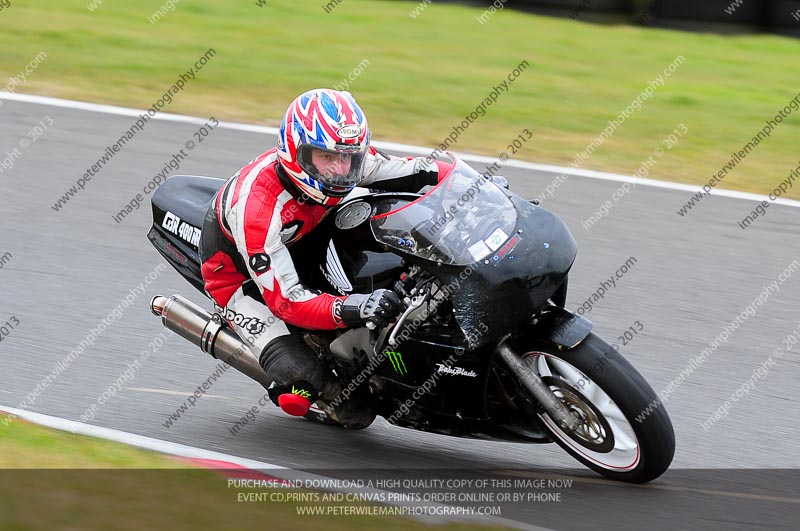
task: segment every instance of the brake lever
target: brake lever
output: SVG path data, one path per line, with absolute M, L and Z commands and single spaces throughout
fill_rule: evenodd
M 422 306 L 427 299 L 426 294 L 422 293 L 412 298 L 406 309 L 400 317 L 397 322 L 388 340 L 388 344 L 394 348 L 398 345 L 396 338 L 399 332 L 410 314 Z

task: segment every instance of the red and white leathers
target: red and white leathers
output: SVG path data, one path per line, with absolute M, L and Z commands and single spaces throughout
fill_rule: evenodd
M 271 149 L 249 163 L 228 180 L 215 199 L 204 226 L 201 246 L 202 272 L 206 290 L 218 306 L 218 310 L 249 345 L 257 358 L 273 339 L 291 334 L 286 324 L 305 329 L 330 330 L 344 327 L 340 315 L 341 305 L 345 297 L 311 291 L 302 285 L 287 246 L 296 242 L 311 231 L 342 198 L 329 198 L 324 206 L 303 196 L 280 167 L 275 149 Z M 428 162 L 425 157 L 410 158 L 391 156 L 370 147 L 365 164 L 364 179 L 358 186 L 390 191 L 417 191 L 425 185 L 436 184 L 451 164 L 439 161 Z

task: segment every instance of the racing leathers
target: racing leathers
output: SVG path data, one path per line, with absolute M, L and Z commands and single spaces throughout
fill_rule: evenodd
M 302 284 L 295 265 L 304 256 L 292 256 L 290 248 L 315 228 L 342 198 L 329 198 L 324 206 L 303 194 L 292 182 L 279 164 L 276 149 L 271 149 L 250 162 L 226 182 L 214 199 L 205 219 L 200 248 L 205 289 L 215 302 L 218 311 L 249 346 L 277 387 L 308 389 L 311 403 L 321 396 L 331 400 L 335 389 L 316 356 L 303 340 L 301 330 L 331 330 L 352 325 L 342 311 L 346 297 L 312 291 Z M 417 191 L 427 185 L 436 185 L 440 174 L 450 167 L 448 163 L 417 158 L 390 156 L 370 146 L 364 169 L 364 178 L 358 186 L 387 191 Z

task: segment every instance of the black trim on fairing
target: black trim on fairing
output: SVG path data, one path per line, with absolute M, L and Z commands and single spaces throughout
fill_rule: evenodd
M 416 193 L 425 186 L 438 184 L 438 172 L 431 172 L 423 171 L 410 175 L 396 178 L 377 181 L 368 185 L 368 189 L 390 192 L 409 192 Z
M 217 193 L 225 183 L 225 180 L 217 178 L 198 176 L 175 175 L 167 179 L 154 193 L 151 201 L 154 211 L 159 210 L 164 212 L 168 211 L 181 218 L 181 220 L 195 227 L 202 227 L 206 213 Z
M 178 176 L 169 177 L 153 194 L 151 202 L 153 224 L 148 234 L 148 238 L 152 244 L 167 261 L 174 268 L 196 288 L 204 294 L 204 284 L 201 273 L 201 251 L 206 233 L 204 229 L 215 197 L 225 181 L 217 178 L 194 176 Z M 199 246 L 196 246 L 163 227 L 163 222 L 167 212 L 181 219 L 181 223 L 201 230 Z M 214 224 L 218 226 L 216 215 L 212 213 Z M 222 238 L 228 241 L 219 228 Z

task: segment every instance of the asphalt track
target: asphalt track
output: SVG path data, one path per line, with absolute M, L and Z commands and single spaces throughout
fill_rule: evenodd
M 163 423 L 215 369 L 215 361 L 179 338 L 173 337 L 106 401 L 90 423 L 281 465 L 345 476 L 372 474 L 375 469 L 394 469 L 399 474 L 459 474 L 477 478 L 566 477 L 576 480 L 557 503 L 513 503 L 503 507 L 503 518 L 558 529 L 672 528 L 737 529 L 792 527 L 798 515 L 797 472 L 778 469 L 800 469 L 796 424 L 798 367 L 796 352 L 785 352 L 763 377 L 752 375 L 799 324 L 800 276 L 799 269 L 668 397 L 667 407 L 675 427 L 678 447 L 673 466 L 659 481 L 644 487 L 611 484 L 587 470 L 577 469 L 573 460 L 554 445 L 538 446 L 455 439 L 390 427 L 381 421 L 363 432 L 347 432 L 287 417 L 272 407 L 259 407 L 255 419 L 234 435 L 228 430 L 262 397 L 261 387 L 231 369 L 169 429 Z M 15 407 L 162 261 L 144 237 L 151 219 L 147 204 L 117 224 L 111 219 L 192 137 L 198 125 L 152 121 L 58 213 L 50 207 L 134 120 L 128 117 L 5 100 L 0 112 L 0 153 L 13 149 L 47 115 L 54 124 L 0 174 L 2 186 L 0 256 L 5 256 L 0 271 L 0 323 L 14 317 L 20 322 L 1 343 L 0 403 Z M 567 179 L 544 205 L 567 220 L 579 244 L 579 256 L 572 273 L 568 306 L 576 309 L 631 256 L 638 261 L 588 314 L 600 334 L 613 341 L 638 320 L 645 328 L 623 351 L 658 391 L 663 391 L 714 338 L 800 255 L 798 209 L 776 205 L 746 231 L 735 224 L 756 206 L 751 200 L 707 197 L 685 218 L 675 212 L 691 195 L 684 191 L 638 186 L 589 231 L 580 226 L 621 184 L 575 176 Z M 166 269 L 100 337 L 28 406 L 30 410 L 75 420 L 104 393 L 162 330 L 146 306 L 153 293 L 181 293 L 200 303 L 202 299 L 177 273 Z M 268 135 L 217 128 L 191 152 L 178 171 L 226 177 L 276 141 Z M 507 167 L 503 172 L 516 192 L 535 198 L 555 175 Z M 705 430 L 702 424 L 748 380 L 756 387 L 733 403 L 726 417 Z M 778 184 L 783 176 L 765 176 Z

